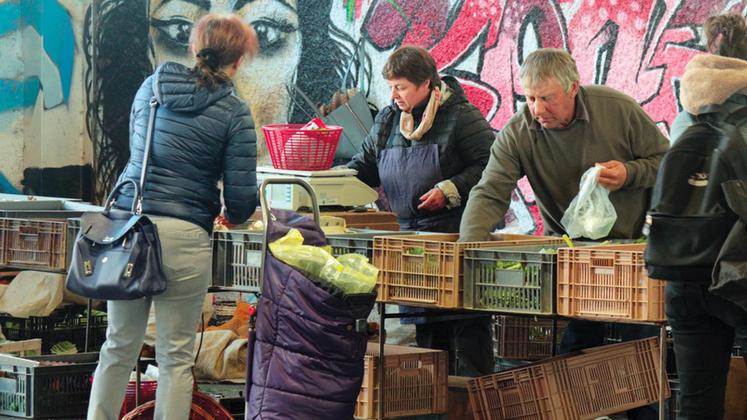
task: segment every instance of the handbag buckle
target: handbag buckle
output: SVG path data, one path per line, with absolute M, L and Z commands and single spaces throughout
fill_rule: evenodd
M 85 275 L 91 275 L 93 270 L 92 269 L 92 265 L 90 260 L 85 260 L 83 266 L 84 264 L 84 271 Z
M 124 274 L 125 277 L 129 278 L 132 276 L 133 268 L 134 267 L 133 263 L 128 263 L 126 266 Z

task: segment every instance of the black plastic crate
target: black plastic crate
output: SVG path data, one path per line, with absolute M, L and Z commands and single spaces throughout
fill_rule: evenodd
M 22 358 L 0 354 L 0 414 L 26 418 L 85 417 L 88 405 L 92 382 L 91 378 L 98 361 L 98 353 L 83 353 L 70 355 L 33 356 Z
M 8 315 L 0 315 L 0 323 L 3 333 L 8 340 L 17 341 L 35 338 L 42 338 L 42 353 L 48 354 L 54 344 L 63 341 L 71 341 L 81 353 L 85 348 L 86 328 L 87 320 L 84 310 L 78 307 L 57 310 L 47 317 L 39 317 L 19 318 Z M 89 345 L 88 351 L 98 350 L 105 340 L 106 335 L 107 321 L 106 315 L 92 315 L 91 320 Z
M 561 341 L 567 322 L 563 320 L 556 320 L 543 318 L 540 319 L 522 316 L 496 315 L 493 321 L 493 345 L 495 357 L 503 359 L 528 360 L 539 360 L 553 356 Z M 553 328 L 555 328 L 555 341 L 553 344 Z

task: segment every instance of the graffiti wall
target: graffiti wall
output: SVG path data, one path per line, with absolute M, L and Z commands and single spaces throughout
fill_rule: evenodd
M 128 159 L 128 121 L 131 102 L 137 88 L 158 63 L 169 60 L 190 64 L 188 41 L 193 23 L 207 12 L 237 13 L 253 25 L 259 37 L 260 54 L 241 67 L 236 80 L 237 90 L 250 104 L 257 125 L 306 121 L 315 111 L 302 97 L 301 92 L 315 103 L 327 102 L 337 88 L 359 87 L 377 107 L 386 106 L 389 93 L 379 71 L 390 52 L 402 44 L 416 44 L 431 50 L 441 72 L 458 77 L 468 96 L 497 131 L 523 103 L 517 73 L 525 55 L 539 47 L 568 48 L 576 58 L 584 83 L 601 83 L 620 89 L 636 99 L 665 132 L 678 112 L 678 79 L 690 57 L 703 51 L 699 25 L 708 15 L 729 10 L 744 13 L 746 1 L 720 0 L 320 0 L 0 0 L 0 141 L 6 153 L 0 154 L 0 188 L 21 190 L 37 182 L 51 187 L 51 179 L 63 180 L 52 189 L 64 189 L 68 183 L 86 184 L 85 176 L 93 178 L 98 199 L 109 189 Z M 541 225 L 530 186 L 522 181 L 515 192 L 507 222 L 514 230 L 540 233 Z M 260 154 L 266 159 L 263 142 L 259 142 Z
M 568 48 L 577 60 L 583 83 L 601 83 L 620 89 L 636 99 L 665 132 L 678 112 L 678 79 L 690 57 L 701 52 L 700 25 L 708 15 L 729 10 L 743 12 L 744 1 L 692 0 L 505 0 L 255 0 L 102 0 L 89 6 L 87 22 L 98 30 L 84 32 L 86 61 L 91 64 L 86 73 L 88 92 L 87 124 L 92 136 L 97 192 L 108 189 L 127 159 L 127 118 L 134 91 L 159 62 L 167 60 L 191 63 L 187 45 L 193 23 L 208 12 L 235 12 L 254 25 L 261 43 L 258 58 L 240 69 L 236 85 L 240 94 L 249 101 L 258 127 L 268 123 L 303 122 L 315 110 L 301 99 L 300 91 L 317 103 L 327 101 L 336 89 L 357 86 L 379 107 L 388 104 L 388 91 L 379 71 L 390 52 L 402 44 L 420 45 L 432 51 L 441 72 L 459 78 L 470 100 L 479 108 L 497 131 L 524 102 L 517 74 L 524 56 L 538 47 Z M 542 233 L 531 187 L 523 180 L 515 192 L 507 224 L 514 230 Z
M 79 45 L 82 36 L 84 3 L 73 0 L 26 0 L 0 2 L 0 74 L 0 142 L 4 151 L 0 155 L 0 191 L 73 196 L 82 197 L 92 179 L 89 162 L 91 158 L 90 142 L 85 134 L 83 68 Z

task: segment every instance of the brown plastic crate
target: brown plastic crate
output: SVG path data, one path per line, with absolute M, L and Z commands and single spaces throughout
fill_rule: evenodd
M 536 318 L 499 315 L 495 317 L 494 328 L 494 352 L 496 357 L 508 359 L 531 360 L 539 360 L 553 356 L 552 327 L 553 319 L 534 319 Z M 559 344 L 567 322 L 558 319 L 556 329 L 556 342 Z
M 657 337 L 606 346 L 598 347 L 518 368 L 474 379 L 470 387 L 473 409 L 478 419 L 584 420 L 647 405 L 659 399 L 659 350 Z M 664 395 L 669 396 L 668 384 Z
M 645 244 L 628 244 L 624 245 L 611 245 L 571 248 L 562 248 L 558 250 L 557 276 L 557 311 L 562 315 L 615 320 L 664 321 L 665 317 L 664 306 L 664 282 L 648 278 L 643 255 Z
M 420 306 L 450 308 L 463 308 L 463 258 L 465 249 L 493 247 L 504 245 L 516 245 L 538 243 L 561 243 L 562 239 L 534 236 L 510 234 L 494 235 L 492 241 L 476 242 L 457 242 L 459 234 L 429 234 L 425 235 L 410 235 L 374 237 L 373 265 L 380 269 L 378 280 L 378 300 L 393 303 L 400 303 Z
M 431 414 L 446 413 L 448 393 L 448 356 L 444 351 L 402 346 L 385 345 L 385 364 L 384 413 L 386 418 Z M 355 418 L 378 419 L 378 376 L 379 344 L 375 342 L 369 342 L 364 362 L 364 373 L 362 387 L 356 403 Z
M 2 227 L 4 247 L 2 261 L 2 265 L 10 267 L 27 268 L 58 271 L 64 271 L 66 267 L 66 220 L 22 219 L 4 218 Z

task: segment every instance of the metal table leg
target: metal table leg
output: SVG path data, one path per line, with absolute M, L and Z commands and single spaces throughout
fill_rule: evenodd
M 86 326 L 85 331 L 85 335 L 84 352 L 89 352 L 90 333 L 92 318 L 92 300 L 88 298 L 87 303 Z
M 378 302 L 379 308 L 378 308 L 380 317 L 379 332 L 379 347 L 378 370 L 378 414 L 377 418 L 380 420 L 384 420 L 384 365 L 385 367 L 384 358 L 384 353 L 386 337 L 385 323 L 386 319 L 386 304 L 383 302 Z
M 659 420 L 665 420 L 666 393 L 665 392 L 667 385 L 667 380 L 668 380 L 666 367 L 667 359 L 667 337 L 666 324 L 661 324 L 660 331 L 660 358 L 659 381 Z

